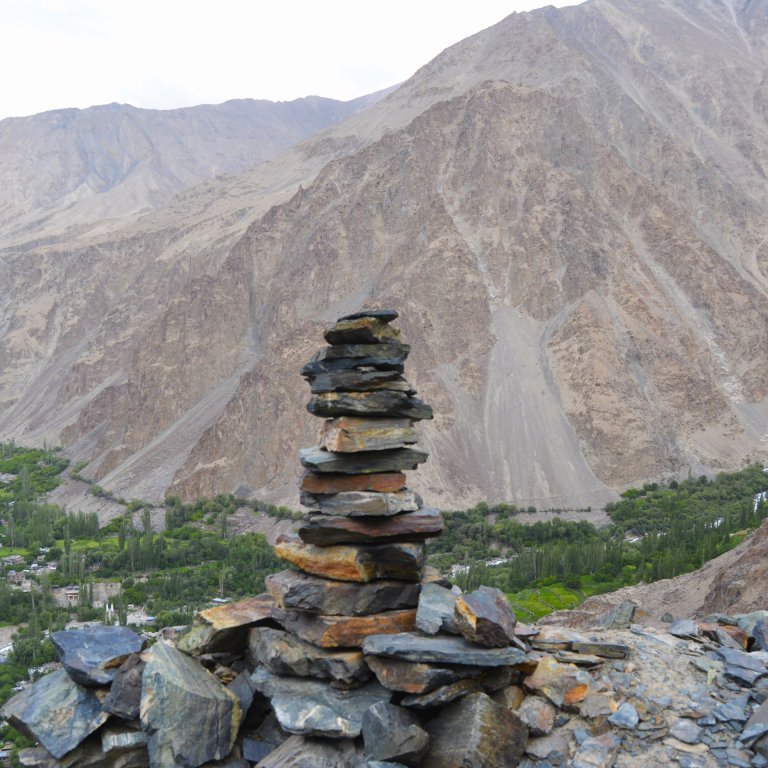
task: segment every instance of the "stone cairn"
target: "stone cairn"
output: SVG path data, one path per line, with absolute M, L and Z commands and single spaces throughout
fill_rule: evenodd
M 631 625 L 636 606 L 625 602 L 599 620 L 601 637 L 557 626 L 530 628 L 517 622 L 504 594 L 486 586 L 465 595 L 424 566 L 424 540 L 441 533 L 442 518 L 406 487 L 404 472 L 424 461 L 428 454 L 415 449 L 414 421 L 432 416 L 402 376 L 408 350 L 391 324 L 395 311 L 376 310 L 343 317 L 325 335 L 329 344 L 302 369 L 313 389 L 309 410 L 324 419 L 319 446 L 302 451 L 302 503 L 311 510 L 294 535 L 278 540 L 275 551 L 295 567 L 267 577 L 268 594 L 200 611 L 190 627 L 167 631 L 151 649 L 130 628 L 98 627 L 52 634 L 62 667 L 7 701 L 1 716 L 40 745 L 21 752 L 20 763 L 29 768 L 383 768 L 502 768 L 567 765 L 577 768 L 610 768 L 621 754 L 625 764 L 768 767 L 768 610 L 741 617 L 712 616 L 709 623 L 681 620 L 662 633 Z M 677 685 L 666 680 L 676 666 L 682 666 Z

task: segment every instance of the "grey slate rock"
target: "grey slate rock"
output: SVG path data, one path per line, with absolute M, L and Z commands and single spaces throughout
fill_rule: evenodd
M 404 392 L 388 390 L 377 390 L 369 392 L 336 392 L 313 395 L 306 408 L 313 415 L 323 417 L 348 416 L 397 417 L 418 420 L 428 420 L 433 418 L 432 408 L 421 400 Z
M 308 448 L 301 449 L 300 454 L 301 465 L 318 473 L 363 474 L 370 474 L 415 469 L 417 465 L 426 461 L 428 457 L 427 452 L 412 448 L 404 448 L 380 451 L 362 452 L 351 454 L 332 453 L 315 446 Z
M 235 695 L 240 703 L 240 710 L 243 716 L 247 713 L 250 708 L 253 701 L 256 690 L 252 683 L 249 672 L 243 671 L 233 680 L 226 686 L 229 691 Z
M 419 598 L 416 617 L 416 627 L 423 632 L 430 635 L 434 635 L 441 631 L 453 634 L 460 634 L 454 618 L 454 610 L 458 595 L 450 590 L 435 584 L 423 584 Z
M 57 759 L 76 747 L 107 720 L 108 716 L 102 709 L 100 700 L 93 691 L 74 682 L 63 668 L 39 679 L 35 684 L 10 699 L 0 710 L 0 714 L 16 729 L 39 743 Z
M 42 747 L 38 747 L 22 750 L 19 754 L 19 763 L 26 768 L 150 768 L 148 753 L 145 747 L 141 747 L 106 753 L 102 751 L 102 746 L 98 734 L 94 734 L 60 759 L 56 758 Z
M 318 511 L 325 515 L 336 515 L 353 517 L 386 516 L 396 515 L 402 512 L 413 512 L 421 508 L 422 500 L 419 495 L 411 491 L 405 490 L 390 493 L 372 492 L 343 492 L 327 495 L 302 492 L 300 496 L 300 503 L 307 508 Z
M 104 711 L 126 720 L 134 720 L 139 718 L 139 714 L 143 672 L 145 663 L 139 654 L 131 654 L 118 669 L 111 686 L 109 693 L 103 703 Z
M 107 685 L 112 682 L 121 663 L 131 654 L 140 652 L 146 642 L 132 630 L 125 627 L 96 626 L 73 630 L 64 630 L 52 633 L 51 639 L 62 664 L 74 681 L 86 686 Z
M 301 368 L 301 375 L 310 379 L 319 374 L 335 371 L 352 369 L 365 367 L 380 370 L 394 370 L 402 373 L 405 361 L 410 351 L 410 347 L 405 344 L 390 344 L 340 345 L 324 347 L 314 354 L 308 363 Z
M 689 744 L 696 744 L 701 740 L 702 732 L 702 728 L 697 725 L 689 719 L 682 718 L 673 722 L 670 728 L 670 735 L 680 741 Z
M 487 669 L 479 674 L 439 687 L 427 693 L 406 696 L 400 702 L 402 706 L 415 709 L 425 709 L 433 707 L 441 707 L 462 697 L 477 692 L 490 693 L 508 687 L 511 681 L 511 669 L 507 667 Z
M 376 656 L 366 656 L 365 661 L 382 685 L 390 690 L 418 694 L 426 693 L 462 680 L 466 678 L 479 676 L 483 670 L 477 667 L 457 666 L 443 666 L 425 663 L 420 663 Z
M 369 391 L 381 389 L 407 392 L 407 394 L 416 394 L 416 390 L 406 381 L 398 371 L 365 370 L 351 369 L 318 374 L 312 380 L 310 390 L 312 394 L 319 394 L 337 391 Z
M 439 716 L 428 723 L 427 728 L 430 735 L 430 745 L 426 756 L 421 764 L 423 768 L 509 768 L 517 765 L 523 753 L 527 737 L 527 728 L 513 712 L 495 703 L 484 693 L 473 693 L 445 707 Z
M 627 701 L 621 704 L 616 712 L 608 718 L 609 722 L 618 727 L 626 729 L 634 729 L 638 724 L 639 720 L 639 716 L 635 707 Z
M 609 768 L 613 766 L 614 758 L 621 744 L 620 740 L 612 734 L 608 733 L 588 739 L 582 743 L 573 758 L 572 763 L 572 768 Z
M 380 702 L 372 706 L 363 714 L 362 725 L 362 735 L 365 747 L 365 757 L 374 760 L 395 760 L 406 765 L 417 767 L 429 744 L 429 735 L 421 726 L 419 719 L 413 713 L 387 702 Z
M 380 580 L 364 583 L 335 581 L 291 570 L 285 570 L 266 577 L 266 586 L 280 608 L 298 610 L 327 615 L 344 615 L 348 616 L 367 615 L 393 610 L 410 608 L 416 605 L 419 598 L 420 584 L 391 580 Z
M 374 681 L 363 687 L 347 691 L 338 691 L 319 681 L 313 679 L 282 677 L 273 674 L 265 669 L 259 668 L 251 676 L 257 689 L 269 698 L 278 721 L 284 730 L 292 734 L 343 739 L 356 737 L 361 733 L 363 713 L 371 706 L 379 702 L 390 701 L 392 694 Z
M 459 637 L 430 637 L 415 633 L 401 633 L 389 635 L 372 635 L 366 638 L 363 644 L 363 652 L 368 655 L 392 657 L 409 661 L 484 667 L 512 666 L 523 663 L 527 658 L 525 653 L 514 647 L 494 648 L 485 648 L 476 646 Z
M 747 693 L 720 704 L 714 709 L 712 713 L 717 720 L 721 722 L 733 721 L 734 722 L 746 722 L 749 718 L 746 709 L 749 699 L 749 694 Z
M 159 643 L 153 647 L 143 675 L 141 710 L 141 723 L 149 738 L 149 751 L 152 766 L 194 768 L 212 760 L 222 760 L 231 751 L 242 716 L 239 699 L 193 659 L 170 645 Z
M 362 759 L 362 752 L 355 742 L 348 739 L 331 741 L 324 739 L 308 738 L 296 735 L 291 737 L 257 764 L 257 768 L 356 768 Z
M 674 621 L 667 631 L 674 636 L 682 638 L 696 638 L 700 636 L 701 632 L 696 623 L 690 619 L 679 619 Z
M 336 680 L 345 684 L 351 684 L 367 680 L 371 675 L 360 651 L 328 649 L 320 648 L 288 632 L 270 628 L 254 628 L 249 632 L 248 649 L 249 657 L 256 664 L 260 664 L 275 674 Z
M 401 763 L 395 763 L 387 761 L 370 760 L 365 762 L 358 765 L 357 768 L 407 768 Z
M 596 622 L 597 626 L 607 629 L 628 629 L 632 622 L 637 605 L 630 601 L 625 600 L 599 617 Z
M 486 586 L 482 586 L 472 592 L 461 595 L 457 600 L 454 611 L 454 618 L 459 631 L 468 641 L 489 647 L 504 647 L 514 642 L 516 618 L 506 595 L 499 589 Z
M 376 318 L 384 322 L 390 322 L 399 317 L 399 313 L 395 309 L 384 308 L 380 309 L 367 309 L 339 317 L 336 321 L 353 320 L 368 317 Z

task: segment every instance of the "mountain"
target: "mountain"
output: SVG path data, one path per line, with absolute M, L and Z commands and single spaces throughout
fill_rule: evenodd
M 395 306 L 411 351 L 411 378 L 437 417 L 421 431 L 432 456 L 416 483 L 427 499 L 454 508 L 486 498 L 542 507 L 598 506 L 628 484 L 740 466 L 768 456 L 768 184 L 768 6 L 748 0 L 591 0 L 578 6 L 516 14 L 446 50 L 388 96 L 252 170 L 190 188 L 163 208 L 61 235 L 49 243 L 6 244 L 0 271 L 0 434 L 28 442 L 62 442 L 100 483 L 126 497 L 247 492 L 296 504 L 296 451 L 315 439 L 304 405 L 309 393 L 298 372 L 332 319 L 363 306 Z
M 245 99 L 172 110 L 149 110 L 116 103 L 84 109 L 64 109 L 0 121 L 0 226 L 4 240 L 22 244 L 26 240 L 59 239 L 65 233 L 81 232 L 98 221 L 162 207 L 182 191 L 220 175 L 240 173 L 278 155 L 287 148 L 376 101 L 377 94 L 346 102 L 314 96 L 285 102 Z

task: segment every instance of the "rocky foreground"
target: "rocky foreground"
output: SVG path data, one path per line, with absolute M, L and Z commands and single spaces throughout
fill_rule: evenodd
M 516 627 L 509 646 L 493 647 L 467 642 L 462 631 L 486 642 L 509 632 L 503 606 L 491 607 L 496 591 L 485 588 L 461 597 L 437 584 L 421 591 L 416 632 L 367 636 L 360 649 L 321 648 L 296 637 L 275 619 L 281 612 L 267 595 L 201 612 L 191 627 L 168 635 L 149 649 L 130 629 L 99 627 L 55 633 L 54 639 L 63 666 L 5 704 L 2 715 L 41 745 L 21 752 L 21 764 L 30 768 L 215 766 L 273 768 L 470 768 L 571 765 L 575 768 L 675 764 L 685 767 L 768 766 L 768 610 L 740 616 L 715 615 L 702 620 L 678 620 L 663 629 L 632 624 L 635 607 L 626 602 L 601 618 L 601 625 L 584 632 L 562 627 Z M 475 605 L 488 620 L 466 622 L 467 606 Z

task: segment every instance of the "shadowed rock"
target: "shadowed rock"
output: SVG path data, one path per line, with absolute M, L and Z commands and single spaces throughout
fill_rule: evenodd
M 366 655 L 391 657 L 409 661 L 487 667 L 512 666 L 524 663 L 527 659 L 526 653 L 514 647 L 496 648 L 484 648 L 474 645 L 459 637 L 425 636 L 418 633 L 409 632 L 400 634 L 386 635 L 374 635 L 367 637 L 363 645 L 363 650 Z
M 354 517 L 381 516 L 390 516 L 403 512 L 416 511 L 421 507 L 422 501 L 418 494 L 407 490 L 393 493 L 363 492 L 344 492 L 328 495 L 301 493 L 300 500 L 302 505 L 327 515 L 336 515 Z
M 421 726 L 419 719 L 412 713 L 388 702 L 382 702 L 373 705 L 364 713 L 362 723 L 362 735 L 365 747 L 365 756 L 372 760 L 396 760 L 406 765 L 417 767 L 429 744 L 429 735 Z
M 242 717 L 239 699 L 193 659 L 169 645 L 160 642 L 152 648 L 144 673 L 140 716 L 143 728 L 149 737 L 149 752 L 153 766 L 193 768 L 211 760 L 220 760 L 227 756 L 232 748 Z
M 292 570 L 286 570 L 266 577 L 266 586 L 280 608 L 306 611 L 322 614 L 352 616 L 364 615 L 412 607 L 417 604 L 420 588 L 418 584 L 391 580 L 379 580 L 361 584 L 326 579 Z
M 284 730 L 292 734 L 323 736 L 331 738 L 354 738 L 361 733 L 363 712 L 376 703 L 390 700 L 392 694 L 375 682 L 354 690 L 338 691 L 322 682 L 303 678 L 280 677 L 260 667 L 252 675 L 253 683 L 261 693 L 269 698 L 278 721 Z
M 417 709 L 424 709 L 437 706 L 443 706 L 464 696 L 478 691 L 489 693 L 497 691 L 506 687 L 510 684 L 512 674 L 510 668 L 504 667 L 481 671 L 479 674 L 439 687 L 428 693 L 403 697 L 401 701 L 401 706 Z
M 383 451 L 375 451 L 350 454 L 337 454 L 324 451 L 318 447 L 302 448 L 300 454 L 301 462 L 303 466 L 316 472 L 326 473 L 357 474 L 388 473 L 411 469 L 415 469 L 417 465 L 427 460 L 428 453 L 412 448 L 406 448 Z
M 417 628 L 426 634 L 434 635 L 441 631 L 453 634 L 460 634 L 454 618 L 455 606 L 459 596 L 450 590 L 435 584 L 424 584 L 419 597 L 416 622 Z
M 176 640 L 176 647 L 185 653 L 195 655 L 239 649 L 245 644 L 248 628 L 257 624 L 270 621 L 274 601 L 270 595 L 261 595 L 256 597 L 204 610 L 195 615 L 193 622 Z
M 415 610 L 406 610 L 383 612 L 368 616 L 334 616 L 318 615 L 295 611 L 281 611 L 276 608 L 275 617 L 285 629 L 318 646 L 328 648 L 344 647 L 360 648 L 367 637 L 371 635 L 379 636 L 407 632 L 415 627 Z
M 335 371 L 362 368 L 374 368 L 380 370 L 392 370 L 402 373 L 404 366 L 404 362 L 410 351 L 410 346 L 403 344 L 370 344 L 366 345 L 341 345 L 325 347 L 314 354 L 308 363 L 301 368 L 301 375 L 310 379 L 316 375 Z
M 373 391 L 381 389 L 404 392 L 411 395 L 416 394 L 416 390 L 396 371 L 357 370 L 357 369 L 328 372 L 316 375 L 311 383 L 311 394 L 339 391 Z
M 367 582 L 377 579 L 395 579 L 405 581 L 419 581 L 423 570 L 425 554 L 424 545 L 420 543 L 396 543 L 381 545 L 338 545 L 323 547 L 307 544 L 294 536 L 280 536 L 274 547 L 275 554 L 306 572 L 319 576 L 346 581 Z
M 435 509 L 423 508 L 416 512 L 399 514 L 385 519 L 372 517 L 355 518 L 314 515 L 305 518 L 298 530 L 299 537 L 305 542 L 322 546 L 337 544 L 365 544 L 388 543 L 403 541 L 418 541 L 440 535 L 443 529 L 443 521 L 439 511 Z
M 357 768 L 362 758 L 362 752 L 353 741 L 347 739 L 331 741 L 320 739 L 307 738 L 302 736 L 292 736 L 257 764 L 259 768 Z
M 329 474 L 316 474 L 307 471 L 303 476 L 300 486 L 301 491 L 316 494 L 333 494 L 343 492 L 357 491 L 394 492 L 405 489 L 406 484 L 406 475 L 401 472 L 385 472 L 381 473 L 349 475 L 328 473 Z
M 455 604 L 454 617 L 456 625 L 463 636 L 471 642 L 490 647 L 503 647 L 513 642 L 516 619 L 508 599 L 500 590 L 482 585 L 477 590 L 459 597 Z
M 433 418 L 432 408 L 422 401 L 406 393 L 387 390 L 378 390 L 371 392 L 331 392 L 313 395 L 307 406 L 307 410 L 314 415 L 326 417 L 345 416 L 365 416 L 400 417 L 415 420 L 427 420 Z
M 103 704 L 104 711 L 126 720 L 137 720 L 139 716 L 142 682 L 142 676 L 145 665 L 144 661 L 139 654 L 132 654 L 118 669 L 107 696 Z
M 103 748 L 102 741 L 97 734 L 94 734 L 60 759 L 57 759 L 41 746 L 22 750 L 19 754 L 19 764 L 26 768 L 149 768 L 150 764 L 146 746 L 140 746 L 129 749 L 113 750 L 106 754 Z M 143 735 L 141 731 L 133 731 L 139 738 Z
M 427 726 L 431 738 L 428 752 L 421 764 L 424 768 L 512 768 L 517 764 L 524 751 L 527 738 L 527 730 L 515 713 L 493 702 L 485 693 L 474 693 L 448 706 L 441 712 L 441 716 L 431 721 Z
M 371 670 L 383 686 L 391 690 L 414 694 L 422 694 L 470 677 L 476 677 L 483 672 L 482 668 L 474 667 L 437 665 L 433 664 L 412 662 L 377 656 L 366 656 L 365 660 Z
M 347 684 L 366 680 L 371 676 L 360 651 L 333 651 L 320 648 L 285 631 L 269 628 L 252 628 L 249 633 L 248 650 L 251 661 L 260 664 L 275 674 L 319 678 L 328 678 Z
M 63 668 L 41 678 L 33 685 L 15 696 L 5 703 L 0 713 L 13 727 L 39 743 L 56 758 L 60 758 L 76 747 L 107 720 L 108 716 L 102 709 L 101 702 L 96 693 L 74 682 Z
M 125 627 L 113 627 L 97 625 L 86 628 L 54 632 L 51 636 L 51 640 L 63 665 L 74 681 L 86 686 L 97 686 L 110 684 L 115 677 L 118 668 L 129 655 L 140 652 L 145 644 L 144 640 L 132 630 Z
M 342 416 L 326 421 L 322 429 L 319 442 L 320 447 L 328 451 L 341 452 L 356 452 L 399 448 L 418 442 L 418 433 L 410 419 L 400 418 L 369 418 Z

